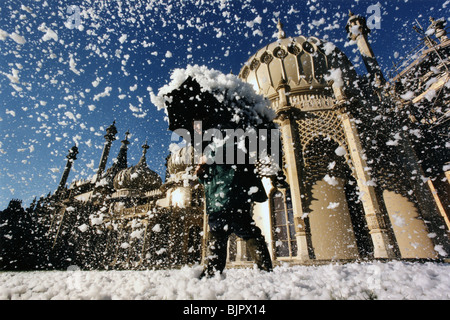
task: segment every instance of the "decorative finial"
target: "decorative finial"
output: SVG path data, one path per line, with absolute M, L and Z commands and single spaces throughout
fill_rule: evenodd
M 117 128 L 115 126 L 115 119 L 112 124 L 106 129 L 106 133 L 105 138 L 112 141 L 116 139 L 114 136 L 117 134 Z
M 445 29 L 446 22 L 443 18 L 436 20 L 430 16 L 429 19 L 431 23 L 432 24 L 428 27 L 429 33 L 430 31 L 432 35 L 433 34 L 439 39 L 441 43 L 445 42 L 448 40 L 447 33 Z M 427 30 L 427 35 L 431 35 L 429 34 Z
M 147 143 L 147 140 L 146 140 L 144 145 L 142 145 L 143 151 L 143 155 L 145 155 L 147 151 L 148 148 L 149 150 L 149 147 Z
M 78 153 L 79 153 L 78 148 L 77 146 L 73 146 L 69 151 L 69 154 L 67 156 L 68 159 L 76 160 L 77 159 L 76 157 Z
M 147 139 L 144 145 L 142 145 L 142 149 L 143 149 L 142 155 L 138 163 L 139 167 L 140 166 L 146 165 L 146 153 L 148 148 L 149 150 L 149 147 L 147 143 Z
M 283 29 L 283 24 L 282 24 L 280 19 L 278 19 L 277 27 L 278 29 L 278 39 L 284 39 L 286 37 L 285 34 L 284 30 Z
M 125 134 L 125 139 L 121 141 L 124 146 L 125 146 L 131 143 L 128 141 L 128 138 L 130 134 L 129 130 L 127 130 Z

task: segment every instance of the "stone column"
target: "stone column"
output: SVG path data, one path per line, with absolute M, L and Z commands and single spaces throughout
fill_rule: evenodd
M 280 123 L 280 130 L 281 132 L 286 172 L 290 188 L 293 211 L 295 229 L 296 233 L 297 249 L 297 259 L 303 261 L 310 260 L 307 240 L 308 234 L 303 216 L 304 214 L 302 205 L 301 194 L 300 170 L 298 160 L 300 154 L 300 150 L 296 150 L 296 147 L 299 148 L 297 140 L 298 131 L 292 114 L 294 109 L 290 105 L 286 95 L 286 86 L 280 86 L 278 89 L 280 100 L 278 112 L 278 120 Z
M 394 246 L 392 245 L 384 219 L 380 209 L 378 197 L 376 195 L 375 189 L 369 173 L 367 170 L 367 164 L 365 160 L 357 131 L 348 114 L 343 111 L 340 115 L 349 150 L 350 156 L 353 163 L 360 194 L 360 198 L 365 212 L 366 219 L 374 247 L 374 258 L 395 258 Z
M 241 238 L 237 237 L 236 240 L 236 257 L 235 262 L 241 262 L 248 261 L 246 254 L 246 241 L 245 241 Z

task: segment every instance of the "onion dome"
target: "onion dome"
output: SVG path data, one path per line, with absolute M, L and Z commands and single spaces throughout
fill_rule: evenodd
M 160 187 L 162 183 L 161 179 L 157 173 L 153 171 L 147 166 L 146 157 L 146 152 L 149 147 L 147 143 L 142 146 L 143 150 L 143 154 L 140 160 L 136 165 L 122 170 L 118 172 L 114 179 L 113 185 L 116 190 L 129 189 L 138 190 L 144 192 L 154 190 Z
M 252 84 L 257 92 L 272 100 L 278 96 L 278 89 L 282 86 L 288 86 L 289 90 L 292 94 L 322 90 L 330 87 L 330 80 L 334 80 L 330 75 L 333 70 L 340 69 L 343 81 L 348 83 L 356 78 L 356 73 L 349 59 L 332 43 L 313 37 L 300 36 L 292 38 L 287 38 L 282 28 L 281 22 L 278 22 L 278 40 L 258 50 L 245 64 L 240 72 L 239 77 L 245 81 Z
M 177 150 L 171 150 L 171 153 L 167 160 L 167 171 L 169 175 L 174 175 L 178 173 L 185 173 L 187 169 L 192 168 L 193 146 L 189 146 L 187 147 L 180 148 Z

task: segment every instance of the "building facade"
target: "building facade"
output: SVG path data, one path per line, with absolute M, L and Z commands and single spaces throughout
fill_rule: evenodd
M 426 47 L 417 60 L 403 66 L 392 80 L 386 81 L 368 41 L 369 30 L 363 17 L 350 13 L 346 28 L 349 37 L 358 47 L 368 72 L 362 76 L 358 75 L 349 59 L 332 43 L 313 37 L 286 37 L 280 21 L 278 25 L 278 39 L 257 51 L 242 67 L 238 78 L 253 85 L 254 89 L 270 101 L 281 134 L 282 168 L 287 184 L 279 187 L 270 176 L 262 178 L 270 200 L 254 205 L 254 219 L 265 235 L 274 263 L 308 264 L 379 259 L 445 259 L 449 253 L 449 178 L 448 131 L 449 79 L 448 62 L 450 42 L 446 36 L 442 21 L 431 21 L 434 34 L 427 32 L 424 39 Z M 56 192 L 33 203 L 29 210 L 35 214 L 50 240 L 47 248 L 53 267 L 63 267 L 74 264 L 87 268 L 114 268 L 133 269 L 177 266 L 201 262 L 204 252 L 207 227 L 202 187 L 192 176 L 192 147 L 181 148 L 167 157 L 167 174 L 165 182 L 147 166 L 145 143 L 140 161 L 135 166 L 129 166 L 127 160 L 127 132 L 112 168 L 105 168 L 117 130 L 113 123 L 106 131 L 104 148 L 96 175 L 89 181 L 75 181 L 66 188 L 66 182 L 79 150 L 71 148 L 60 184 Z M 245 242 L 236 237 L 229 240 L 228 264 L 231 268 L 252 265 L 246 252 Z
M 247 61 L 239 76 L 245 81 L 253 84 L 255 90 L 269 99 L 276 113 L 282 135 L 284 158 L 284 170 L 290 187 L 286 189 L 267 188 L 272 200 L 258 212 L 266 225 L 266 234 L 270 234 L 273 254 L 277 259 L 301 263 L 338 260 L 381 259 L 436 259 L 445 257 L 448 252 L 448 226 L 445 222 L 446 216 L 439 208 L 434 191 L 422 180 L 423 164 L 410 138 L 406 125 L 396 110 L 395 98 L 387 92 L 391 84 L 387 84 L 368 41 L 369 30 L 363 17 L 350 13 L 346 28 L 349 37 L 358 47 L 368 72 L 366 76 L 358 76 L 348 58 L 331 43 L 312 37 L 286 38 L 280 22 L 278 40 L 261 49 Z M 433 135 L 432 139 L 436 139 L 441 146 L 440 135 Z M 448 187 L 448 180 L 442 180 L 444 187 Z M 449 79 L 438 82 L 443 86 Z M 449 105 L 443 100 L 438 104 Z

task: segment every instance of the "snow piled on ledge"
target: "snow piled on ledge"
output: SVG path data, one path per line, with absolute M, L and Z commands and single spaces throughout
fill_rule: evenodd
M 369 262 L 365 263 L 337 264 L 318 266 L 277 266 L 271 274 L 254 269 L 225 269 L 224 278 L 196 279 L 202 270 L 201 266 L 185 267 L 179 270 L 119 271 L 47 271 L 25 272 L 0 272 L 0 299 L 35 300 L 55 300 L 104 299 L 127 300 L 287 300 L 313 299 L 318 300 L 346 299 L 363 300 L 369 299 L 390 300 L 402 299 L 415 300 L 450 300 L 450 263 Z

